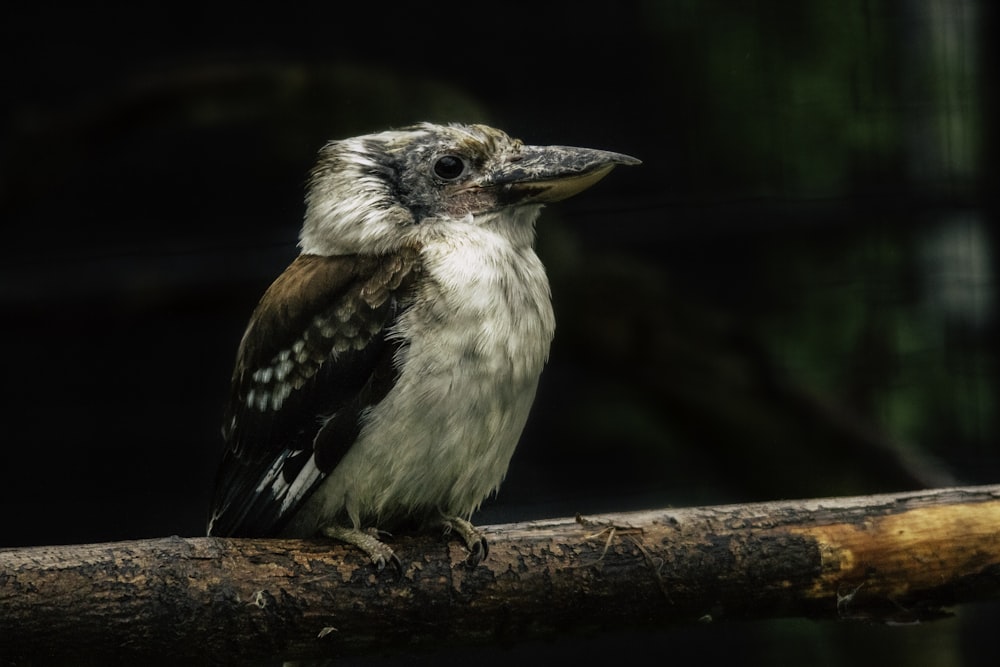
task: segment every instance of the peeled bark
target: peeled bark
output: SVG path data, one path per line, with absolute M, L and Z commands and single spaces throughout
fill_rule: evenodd
M 696 621 L 787 616 L 915 621 L 939 617 L 952 604 L 1000 597 L 1000 485 L 874 496 L 651 511 L 526 522 L 482 528 L 491 545 L 487 561 L 470 570 L 461 545 L 430 536 L 400 537 L 390 541 L 403 563 L 402 573 L 376 572 L 359 552 L 327 541 L 172 538 L 104 544 L 0 550 L 0 658 L 4 662 L 258 662 L 272 659 L 331 656 L 450 643 L 508 642 L 562 633 Z

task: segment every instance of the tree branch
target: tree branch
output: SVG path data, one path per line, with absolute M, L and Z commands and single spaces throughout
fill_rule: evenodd
M 376 572 L 357 551 L 323 541 L 180 538 L 0 551 L 0 659 L 6 662 L 91 660 L 252 662 L 275 658 L 330 656 L 448 642 L 473 643 L 519 640 L 562 632 L 705 620 L 797 616 L 915 621 L 939 617 L 950 604 L 1000 597 L 1000 485 L 874 496 L 652 511 L 536 521 L 483 528 L 492 548 L 486 562 L 469 570 L 461 546 L 424 535 L 391 540 L 404 565 L 402 576 Z

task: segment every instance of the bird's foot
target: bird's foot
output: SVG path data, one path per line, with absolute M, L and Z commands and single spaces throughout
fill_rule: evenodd
M 389 563 L 398 575 L 402 573 L 402 564 L 391 548 L 378 539 L 379 531 L 375 529 L 364 530 L 336 525 L 331 525 L 321 528 L 321 532 L 324 536 L 341 541 L 359 548 L 368 556 L 377 570 L 381 572 L 385 567 Z
M 446 535 L 456 533 L 463 541 L 469 553 L 466 562 L 470 567 L 475 567 L 488 556 L 488 541 L 475 526 L 465 519 L 455 516 L 442 516 L 440 521 Z

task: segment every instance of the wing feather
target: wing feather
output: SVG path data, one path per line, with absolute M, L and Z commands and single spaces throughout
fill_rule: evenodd
M 222 431 L 227 445 L 219 471 L 209 526 L 209 535 L 267 536 L 276 534 L 324 477 L 330 473 L 357 438 L 362 411 L 382 399 L 398 377 L 392 362 L 399 342 L 388 335 L 398 315 L 405 308 L 410 285 L 417 272 L 418 253 L 408 250 L 391 255 L 327 257 L 300 255 L 268 289 L 255 310 L 239 347 Z

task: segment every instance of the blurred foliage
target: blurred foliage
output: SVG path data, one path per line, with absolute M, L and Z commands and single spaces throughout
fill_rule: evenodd
M 719 182 L 743 184 L 733 193 L 756 196 L 834 196 L 869 191 L 890 183 L 900 184 L 916 171 L 931 181 L 956 175 L 974 178 L 982 147 L 976 42 L 977 16 L 973 3 L 901 3 L 890 0 L 827 0 L 791 5 L 775 0 L 751 3 L 711 0 L 707 2 L 645 2 L 646 29 L 661 51 L 663 82 L 649 82 L 657 88 L 682 87 L 681 103 L 692 107 L 686 118 L 695 141 L 687 144 L 683 162 L 700 176 L 700 185 L 714 189 Z
M 967 313 L 950 316 L 920 278 L 930 270 L 917 247 L 928 227 L 907 230 L 873 221 L 857 232 L 825 247 L 815 244 L 805 245 L 786 238 L 762 257 L 761 268 L 766 271 L 765 288 L 777 300 L 756 318 L 758 328 L 777 363 L 800 380 L 829 395 L 843 397 L 856 412 L 914 452 L 923 452 L 937 459 L 965 481 L 988 482 L 1000 471 L 994 456 L 983 459 L 981 450 L 997 433 L 994 375 L 996 349 L 988 328 Z M 953 275 L 947 277 L 959 291 L 978 290 L 975 284 L 962 283 Z M 957 258 L 959 271 L 970 258 L 970 251 Z M 960 225 L 979 228 L 975 222 Z

